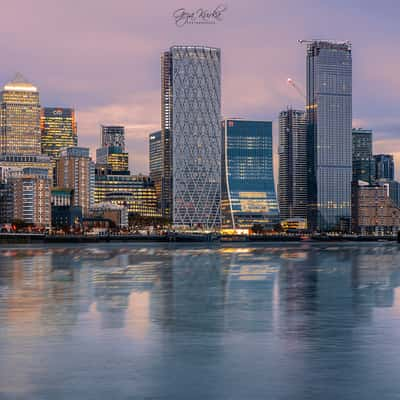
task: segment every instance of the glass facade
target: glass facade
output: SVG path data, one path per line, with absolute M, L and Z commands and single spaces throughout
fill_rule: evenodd
M 99 203 L 108 201 L 114 204 L 127 206 L 129 214 L 138 214 L 144 216 L 160 216 L 157 207 L 157 197 L 154 185 L 149 178 L 142 176 L 121 175 L 107 174 L 103 175 L 100 171 L 96 171 L 95 189 L 94 196 L 95 203 Z
M 150 134 L 149 137 L 149 164 L 150 178 L 154 183 L 157 195 L 158 207 L 160 210 L 162 209 L 161 204 L 162 177 L 162 131 L 158 131 Z
M 307 134 L 306 117 L 305 112 L 289 108 L 279 114 L 279 174 L 278 193 L 280 216 L 282 219 L 295 218 L 307 219 L 307 203 L 308 199 L 307 190 Z
M 387 154 L 380 154 L 378 155 L 374 155 L 375 167 L 375 176 L 376 180 L 385 180 L 389 181 L 394 180 L 394 162 L 393 155 Z
M 228 119 L 223 121 L 222 128 L 223 148 L 222 171 L 222 227 L 227 228 L 249 228 L 256 224 L 260 224 L 271 227 L 279 221 L 279 214 L 274 185 L 272 147 L 272 121 L 252 121 Z
M 110 146 L 108 147 L 103 147 L 96 150 L 96 163 L 109 165 L 112 171 L 116 172 L 120 171 L 124 171 L 129 173 L 129 157 L 128 153 L 123 151 L 121 147 L 115 146 Z
M 123 152 L 125 149 L 125 130 L 124 126 L 107 126 L 101 125 L 101 146 L 103 147 L 116 146 L 122 148 Z
M 41 148 L 43 153 L 48 155 L 54 159 L 58 158 L 61 150 L 67 147 L 77 146 L 77 128 L 75 116 L 75 111 L 71 108 L 46 107 L 41 109 Z
M 389 196 L 397 208 L 400 208 L 400 183 L 396 181 L 393 180 L 393 181 L 388 182 L 389 190 Z
M 337 230 L 343 220 L 349 221 L 351 217 L 352 147 L 352 63 L 351 46 L 349 42 L 317 41 L 308 42 L 307 53 L 307 100 L 309 160 L 309 215 L 312 228 L 321 231 Z
M 171 138 L 172 124 L 173 97 L 172 82 L 173 73 L 172 62 L 172 54 L 170 50 L 162 54 L 161 59 L 161 155 L 162 159 L 161 182 L 161 207 L 162 215 L 172 221 L 172 142 Z
M 40 112 L 39 93 L 36 87 L 26 81 L 21 75 L 17 74 L 14 80 L 5 85 L 1 94 L 0 127 L 0 154 L 41 154 Z
M 162 59 L 164 81 L 162 85 L 162 91 L 165 96 L 162 113 L 164 138 L 167 133 L 171 135 L 168 139 L 172 146 L 166 153 L 168 157 L 164 157 L 164 163 L 172 163 L 172 182 L 169 181 L 169 175 L 165 173 L 166 184 L 172 184 L 172 221 L 175 226 L 208 229 L 217 229 L 220 225 L 221 167 L 221 130 L 220 126 L 221 106 L 221 76 L 220 49 L 201 46 L 174 46 Z
M 105 165 L 106 164 L 110 167 L 113 172 L 125 172 L 129 175 L 129 156 L 127 152 L 125 152 L 125 128 L 122 126 L 105 126 L 101 125 L 101 148 L 96 150 L 96 163 Z
M 374 180 L 375 170 L 375 164 L 372 153 L 372 130 L 360 129 L 352 129 L 352 160 L 353 182 L 362 181 L 372 184 Z

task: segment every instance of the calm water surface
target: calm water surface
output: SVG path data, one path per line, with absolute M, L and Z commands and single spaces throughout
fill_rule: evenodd
M 98 244 L 100 245 L 0 246 L 0 399 L 60 400 L 67 399 L 155 399 L 400 399 L 400 246 L 394 244 L 248 245 L 227 245 L 221 246 L 150 244 Z

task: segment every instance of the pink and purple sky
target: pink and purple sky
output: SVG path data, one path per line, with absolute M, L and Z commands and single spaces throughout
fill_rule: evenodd
M 71 106 L 77 110 L 79 145 L 90 147 L 93 153 L 99 145 L 99 124 L 121 124 L 127 127 L 127 142 L 132 173 L 148 172 L 148 134 L 160 128 L 160 53 L 175 44 L 201 44 L 220 47 L 222 51 L 222 112 L 224 116 L 271 120 L 275 122 L 275 143 L 277 114 L 289 104 L 303 108 L 303 99 L 286 83 L 288 76 L 305 88 L 305 48 L 297 43 L 298 39 L 322 38 L 348 40 L 353 43 L 353 126 L 374 129 L 374 153 L 387 152 L 396 155 L 397 178 L 400 178 L 400 53 L 397 45 L 400 38 L 399 7 L 397 0 L 340 0 L 330 1 L 314 0 L 280 1 L 254 0 L 228 0 L 223 2 L 227 7 L 222 20 L 214 25 L 187 25 L 180 28 L 175 25 L 172 15 L 177 8 L 185 8 L 190 11 L 200 8 L 213 9 L 222 3 L 218 0 L 171 0 L 167 1 L 137 0 L 71 0 L 67 2 L 44 0 L 21 0 L 2 4 L 0 32 L 1 63 L 0 81 L 6 83 L 19 71 L 39 87 L 42 106 Z

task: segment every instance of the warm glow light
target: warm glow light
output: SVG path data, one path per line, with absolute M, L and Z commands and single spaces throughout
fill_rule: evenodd
M 33 92 L 37 92 L 37 88 L 33 86 L 19 86 L 9 85 L 5 85 L 4 88 L 5 91 L 16 91 Z

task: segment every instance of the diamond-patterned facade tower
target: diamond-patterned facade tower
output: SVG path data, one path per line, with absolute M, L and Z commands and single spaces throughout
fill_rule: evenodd
M 172 210 L 173 224 L 177 226 L 186 226 L 194 228 L 215 229 L 220 226 L 221 166 L 221 92 L 220 49 L 200 46 L 175 46 L 170 49 L 171 58 L 172 110 Z

